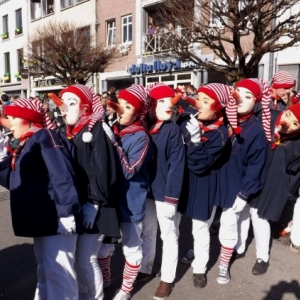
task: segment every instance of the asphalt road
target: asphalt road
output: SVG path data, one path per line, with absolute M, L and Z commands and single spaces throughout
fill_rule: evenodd
M 289 300 L 300 299 L 300 287 L 299 283 L 300 273 L 300 256 L 291 252 L 288 247 L 288 239 L 273 240 L 271 251 L 270 266 L 268 272 L 261 276 L 255 276 L 250 272 L 255 261 L 255 243 L 252 236 L 249 237 L 249 245 L 245 258 L 237 260 L 232 266 L 231 271 L 232 280 L 226 285 L 220 285 L 215 281 L 218 274 L 218 258 L 220 247 L 217 236 L 212 234 L 211 245 L 211 255 L 208 268 L 208 285 L 203 289 L 196 289 L 192 282 L 192 270 L 190 266 L 179 263 L 174 290 L 168 300 L 192 300 L 196 299 L 207 300 L 239 300 L 243 299 L 256 300 Z M 36 281 L 35 270 L 35 263 L 32 244 L 32 239 L 15 237 L 12 231 L 11 225 L 9 203 L 9 193 L 3 189 L 0 190 L 0 300 L 29 300 L 33 299 Z M 121 283 L 124 260 L 121 251 L 120 245 L 118 245 L 112 260 L 112 286 L 105 291 L 105 300 L 110 300 Z M 132 299 L 137 300 L 143 300 L 152 299 L 159 282 L 159 278 L 153 277 L 148 281 L 137 284 L 134 289 Z M 182 218 L 180 242 L 180 258 L 191 247 L 192 242 L 190 221 L 186 218 Z M 159 270 L 159 263 L 161 252 L 161 243 L 158 242 L 158 256 L 153 270 Z

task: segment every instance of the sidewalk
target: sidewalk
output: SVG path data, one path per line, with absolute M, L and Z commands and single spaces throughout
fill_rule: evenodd
M 220 285 L 215 281 L 218 274 L 218 257 L 220 247 L 217 235 L 213 235 L 211 240 L 211 256 L 208 268 L 208 285 L 203 289 L 197 289 L 193 286 L 191 266 L 179 263 L 176 281 L 174 289 L 168 300 L 269 300 L 293 300 L 300 299 L 300 288 L 299 284 L 300 270 L 300 256 L 291 252 L 288 247 L 288 239 L 274 240 L 271 251 L 270 266 L 268 272 L 260 277 L 252 275 L 251 270 L 256 260 L 254 240 L 250 239 L 250 244 L 245 258 L 235 261 L 231 269 L 232 280 L 226 285 Z M 0 193 L 0 300 L 33 300 L 36 282 L 35 269 L 35 263 L 32 244 L 32 239 L 15 237 L 12 233 L 8 195 L 5 190 Z M 111 300 L 115 292 L 121 284 L 124 260 L 121 250 L 121 245 L 117 245 L 115 254 L 112 259 L 112 286 L 105 291 L 105 300 Z M 160 278 L 152 278 L 147 282 L 142 282 L 136 285 L 133 292 L 132 300 L 148 300 L 152 299 L 159 282 Z M 183 216 L 181 225 L 180 246 L 179 258 L 192 246 L 191 225 L 187 218 Z M 161 252 L 161 243 L 159 242 L 157 258 L 153 269 L 158 271 Z

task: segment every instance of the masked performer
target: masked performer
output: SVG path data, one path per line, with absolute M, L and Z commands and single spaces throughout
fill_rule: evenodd
M 37 286 L 34 300 L 49 299 L 78 299 L 78 289 L 74 267 L 77 233 L 82 231 L 82 219 L 79 214 L 80 210 L 79 198 L 75 185 L 75 175 L 72 160 L 55 131 L 51 129 L 53 126 L 40 101 L 34 100 L 21 99 L 5 107 L 4 112 L 8 119 L 1 119 L 1 124 L 10 129 L 13 136 L 8 143 L 8 153 L 7 157 L 2 156 L 2 161 L 0 165 L 0 175 L 1 185 L 10 190 L 11 210 L 13 227 L 15 235 L 25 237 L 34 237 L 34 250 L 37 263 Z
M 76 84 L 63 89 L 60 94 L 61 100 L 52 95 L 52 97 L 66 119 L 67 125 L 66 130 L 66 134 L 70 148 L 71 148 L 77 163 L 77 167 L 78 189 L 80 193 L 82 201 L 83 219 L 85 230 L 85 234 L 78 236 L 76 255 L 76 262 L 80 297 L 87 297 L 87 299 L 103 299 L 103 278 L 98 263 L 97 258 L 98 252 L 101 246 L 104 236 L 113 238 L 116 240 L 120 237 L 117 213 L 114 204 L 114 198 L 112 192 L 116 179 L 116 170 L 112 144 L 107 137 L 102 127 L 103 123 L 101 120 L 104 114 L 104 110 L 98 97 L 87 86 Z

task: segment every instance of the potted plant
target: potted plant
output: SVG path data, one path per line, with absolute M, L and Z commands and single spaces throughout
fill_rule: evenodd
M 8 38 L 8 33 L 2 33 L 1 36 L 3 40 Z
M 5 73 L 3 78 L 4 80 L 4 82 L 9 82 L 10 80 L 10 74 L 9 73 Z
M 15 29 L 15 34 L 18 35 L 22 33 L 22 28 L 20 27 Z
M 15 79 L 16 77 L 19 82 L 21 80 L 21 76 L 19 72 L 18 72 L 14 75 L 15 77 Z

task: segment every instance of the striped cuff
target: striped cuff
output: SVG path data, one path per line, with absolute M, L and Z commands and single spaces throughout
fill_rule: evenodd
M 176 205 L 178 204 L 178 199 L 177 198 L 173 198 L 171 197 L 165 196 L 164 201 L 165 202 L 169 204 Z
M 247 201 L 248 200 L 248 196 L 244 195 L 243 195 L 240 191 L 237 196 L 243 200 Z

